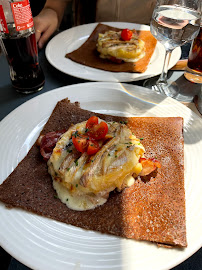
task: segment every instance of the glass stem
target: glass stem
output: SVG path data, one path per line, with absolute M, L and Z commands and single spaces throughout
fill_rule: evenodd
M 163 68 L 162 72 L 157 82 L 157 84 L 163 84 L 167 85 L 167 79 L 168 67 L 172 51 L 173 50 L 166 50 L 165 57 L 164 61 Z

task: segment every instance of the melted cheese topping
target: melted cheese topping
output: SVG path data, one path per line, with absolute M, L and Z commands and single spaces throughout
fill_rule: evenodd
M 97 49 L 100 54 L 100 57 L 109 59 L 112 57 L 114 57 L 121 60 L 125 62 L 135 62 L 144 57 L 145 55 L 145 42 L 140 39 L 133 32 L 133 34 L 132 38 L 128 41 L 123 41 L 121 38 L 121 31 L 119 32 L 111 31 L 107 31 L 107 32 L 103 34 L 99 34 L 98 39 L 97 45 Z
M 58 197 L 63 203 L 67 205 L 67 207 L 73 210 L 79 211 L 83 211 L 91 209 L 94 209 L 96 205 L 97 206 L 104 204 L 107 200 L 107 198 L 104 198 L 100 196 L 91 196 L 84 194 L 82 194 L 79 196 L 72 195 L 72 192 L 71 192 L 65 187 L 60 183 L 54 180 L 53 181 L 53 186 L 57 193 Z
M 104 204 L 107 200 L 107 198 L 103 198 L 102 196 L 96 196 L 95 194 L 93 197 L 91 193 L 91 196 L 90 196 L 86 194 L 82 194 L 79 196 L 75 196 L 66 188 L 58 182 L 54 180 L 53 181 L 53 186 L 57 193 L 58 197 L 63 203 L 67 205 L 67 207 L 73 210 L 79 211 L 83 211 L 95 208 L 95 206 L 98 206 Z M 125 180 L 125 186 L 128 187 L 132 186 L 133 185 L 135 180 L 134 179 L 132 176 L 128 176 Z
M 139 158 L 144 156 L 144 148 L 140 142 L 125 125 L 114 122 L 108 122 L 108 133 L 107 135 L 110 139 L 105 142 L 100 150 L 94 156 L 88 156 L 87 153 L 81 153 L 76 150 L 71 140 L 72 134 L 77 131 L 82 134 L 84 134 L 86 130 L 86 121 L 71 127 L 61 138 L 57 143 L 48 162 L 48 168 L 53 180 L 53 185 L 60 200 L 72 209 L 81 211 L 95 208 L 96 206 L 104 204 L 106 202 L 110 192 L 115 189 L 120 190 L 133 184 L 134 178 L 130 176 L 134 174 L 138 175 L 142 171 L 142 166 L 139 162 Z

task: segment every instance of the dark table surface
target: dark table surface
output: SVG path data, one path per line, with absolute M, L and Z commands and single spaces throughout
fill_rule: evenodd
M 44 49 L 39 52 L 39 59 L 45 75 L 46 80 L 43 89 L 39 92 L 27 95 L 17 93 L 13 88 L 10 81 L 9 73 L 9 69 L 4 55 L 0 54 L 0 121 L 5 117 L 12 111 L 17 107 L 32 98 L 36 96 L 62 86 L 75 84 L 87 82 L 86 80 L 79 79 L 62 73 L 50 65 L 45 56 L 45 51 Z M 182 71 L 169 71 L 169 77 L 179 83 L 182 87 L 181 91 L 177 98 L 179 101 L 192 102 L 194 96 L 199 92 L 200 86 L 189 82 L 184 78 Z M 193 255 L 188 259 L 179 265 L 172 269 L 174 270 L 202 270 L 202 247 Z M 3 262 L 4 258 L 8 259 L 10 255 L 5 253 L 2 249 L 0 252 L 0 269 L 5 270 L 7 269 L 12 270 L 16 269 L 21 270 L 25 270 L 30 269 L 13 258 L 9 258 L 9 266 Z M 139 81 L 135 82 L 129 83 L 142 86 L 143 81 Z

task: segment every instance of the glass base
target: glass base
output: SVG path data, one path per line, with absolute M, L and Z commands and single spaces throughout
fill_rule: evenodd
M 159 77 L 155 77 L 148 79 L 144 81 L 143 86 L 153 90 L 154 91 L 159 94 L 162 94 L 172 98 L 176 97 L 179 93 L 180 92 L 180 88 L 178 86 L 175 82 L 169 82 L 168 80 L 168 84 L 167 84 L 163 82 L 158 82 Z
M 185 78 L 190 81 L 196 83 L 202 84 L 202 74 L 201 72 L 190 69 L 189 70 L 188 66 L 184 74 Z
M 21 89 L 14 87 L 16 91 L 17 92 L 23 94 L 30 94 L 41 91 L 43 88 L 44 84 L 38 88 L 33 90 L 33 89 L 28 90 L 24 89 Z

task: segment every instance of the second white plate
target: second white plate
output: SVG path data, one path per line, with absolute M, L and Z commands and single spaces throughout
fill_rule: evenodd
M 143 73 L 112 72 L 97 69 L 76 63 L 69 59 L 65 58 L 65 54 L 73 51 L 79 48 L 88 38 L 94 29 L 97 25 L 97 23 L 92 23 L 71 28 L 60 33 L 50 40 L 46 48 L 46 56 L 51 65 L 52 65 L 57 69 L 65 73 L 76 77 L 93 81 L 121 82 L 135 81 L 144 79 L 155 76 L 160 74 L 162 70 L 165 53 L 164 47 L 158 42 L 155 50 L 148 66 L 147 70 Z M 126 28 L 140 30 L 150 30 L 149 26 L 137 24 L 130 23 L 116 22 L 104 22 L 104 24 L 119 28 Z M 179 47 L 173 51 L 170 61 L 169 68 L 173 67 L 177 62 L 180 58 L 181 54 L 181 48 Z

